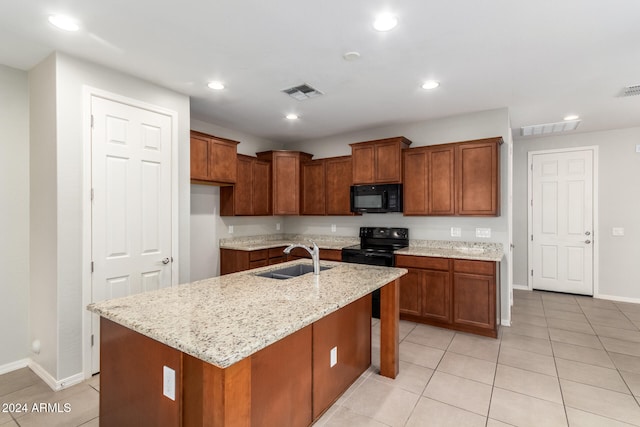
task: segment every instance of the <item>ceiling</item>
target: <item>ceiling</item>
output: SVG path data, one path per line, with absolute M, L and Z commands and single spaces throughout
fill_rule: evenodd
M 0 63 L 27 71 L 56 49 L 130 74 L 190 96 L 192 117 L 276 141 L 303 141 L 375 126 L 430 119 L 508 106 L 516 139 L 521 126 L 562 121 L 567 114 L 579 114 L 582 121 L 576 132 L 640 126 L 640 96 L 619 97 L 623 87 L 640 84 L 640 3 L 636 0 L 431 0 L 380 1 L 376 0 L 273 0 L 180 0 L 120 0 L 98 1 L 74 0 L 1 0 L 3 12 L 0 16 Z M 46 20 L 53 13 L 69 14 L 79 21 L 81 29 L 73 34 L 58 30 Z M 299 102 L 280 91 L 307 82 L 325 95 Z M 375 15 L 386 10 L 395 14 L 400 24 L 390 32 L 378 32 L 371 28 Z M 421 88 L 423 80 L 438 79 L 442 86 L 429 92 Z M 206 88 L 210 80 L 221 80 L 227 87 L 220 92 Z M 360 52 L 360 59 L 347 62 L 342 55 L 350 51 Z M 296 121 L 285 120 L 284 115 L 294 112 L 301 117 Z

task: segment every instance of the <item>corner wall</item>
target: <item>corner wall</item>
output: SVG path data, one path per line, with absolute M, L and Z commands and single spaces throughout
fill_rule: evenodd
M 640 143 L 640 126 L 634 128 L 516 140 L 514 147 L 514 283 L 527 286 L 528 261 L 527 220 L 528 213 L 527 194 L 528 178 L 527 174 L 528 164 L 527 153 L 531 151 L 587 146 L 599 146 L 599 152 L 599 202 L 597 207 L 599 212 L 599 227 L 592 236 L 599 241 L 599 295 L 605 297 L 632 300 L 640 303 L 640 276 L 639 272 L 640 250 L 640 223 L 637 216 L 640 211 L 640 192 L 637 187 L 640 182 L 640 153 L 635 152 L 636 145 Z M 625 236 L 612 236 L 612 227 L 624 227 Z
M 0 349 L 0 367 L 28 358 L 29 269 L 29 97 L 27 72 L 0 65 L 0 143 L 0 199 L 3 203 L 0 212 L 0 266 L 3 276 L 0 287 L 0 335 L 2 342 Z

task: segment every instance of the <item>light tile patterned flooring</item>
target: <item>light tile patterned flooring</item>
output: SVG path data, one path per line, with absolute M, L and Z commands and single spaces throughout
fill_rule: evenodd
M 511 328 L 503 327 L 497 340 L 401 321 L 400 374 L 395 381 L 377 375 L 379 331 L 377 320 L 373 324 L 373 366 L 359 378 L 315 425 L 324 427 L 337 426 L 488 426 L 640 426 L 640 304 L 621 303 L 576 296 L 543 292 L 515 291 Z M 24 369 L 0 376 L 0 403 L 68 402 L 72 409 L 69 413 L 43 414 L 0 413 L 0 426 L 97 426 L 99 381 L 98 377 L 55 394 L 30 370 Z

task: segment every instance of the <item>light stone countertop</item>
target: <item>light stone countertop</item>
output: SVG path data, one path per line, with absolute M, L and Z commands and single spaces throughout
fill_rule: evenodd
M 105 301 L 88 305 L 88 310 L 128 328 L 221 368 L 225 368 L 245 358 L 406 274 L 406 269 L 322 261 L 320 265 L 333 267 L 315 276 L 311 273 L 285 280 L 258 277 L 254 274 L 297 264 L 311 264 L 310 260 L 298 260 L 158 290 Z
M 431 240 L 415 240 L 411 239 L 408 248 L 397 250 L 393 253 L 400 255 L 427 256 L 433 257 L 452 258 L 500 262 L 504 255 L 503 245 L 499 243 Z M 221 239 L 219 243 L 221 248 L 249 251 L 285 246 L 295 243 L 309 244 L 309 240 L 313 240 L 322 249 L 335 249 L 340 250 L 344 247 L 360 244 L 360 239 L 356 237 L 333 236 L 317 235 L 294 235 L 278 234 L 276 235 L 266 235 Z

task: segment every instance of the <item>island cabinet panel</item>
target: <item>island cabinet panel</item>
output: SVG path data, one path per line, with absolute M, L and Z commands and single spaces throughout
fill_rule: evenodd
M 437 326 L 493 337 L 497 337 L 499 322 L 497 318 L 500 312 L 500 293 L 496 262 L 401 255 L 396 255 L 396 266 L 409 269 L 409 273 L 399 279 L 400 285 L 400 315 L 401 319 L 430 324 Z
M 236 179 L 236 167 L 237 145 L 240 142 L 213 136 L 198 132 L 191 131 L 190 150 L 191 172 L 191 179 L 198 182 L 226 185 L 235 183 Z
M 118 427 L 150 425 L 159 426 L 180 426 L 182 393 L 182 353 L 179 351 L 104 318 L 100 320 L 100 358 L 101 375 L 100 382 L 100 426 Z M 173 369 L 175 373 L 175 401 L 163 396 L 163 365 Z
M 313 325 L 313 419 L 317 418 L 333 404 L 339 397 L 371 364 L 371 295 L 368 295 L 317 321 Z M 332 367 L 331 358 L 332 349 L 335 349 L 336 362 Z
M 222 248 L 220 250 L 220 275 L 228 274 L 247 270 L 264 266 L 280 263 L 286 261 L 283 253 L 285 246 L 281 247 L 250 251 L 237 250 Z
M 275 343 L 251 356 L 251 426 L 305 426 L 310 425 L 313 419 L 312 412 L 312 350 L 313 328 L 311 325 Z
M 353 179 L 351 183 L 358 184 L 402 183 L 402 168 L 402 150 L 408 147 L 412 142 L 403 137 L 396 137 L 384 139 L 351 144 L 352 152 L 353 169 L 352 174 Z
M 352 215 L 350 204 L 350 188 L 352 180 L 352 156 L 342 156 L 325 159 L 326 182 L 325 186 L 326 192 L 326 215 Z

